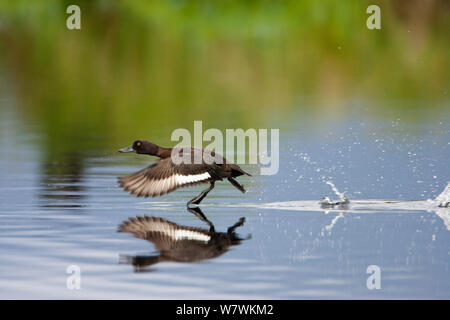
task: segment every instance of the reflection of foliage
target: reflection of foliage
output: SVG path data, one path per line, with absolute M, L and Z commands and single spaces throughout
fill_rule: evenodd
M 444 1 L 382 1 L 382 31 L 369 31 L 365 26 L 367 1 L 271 1 L 267 0 L 241 1 L 181 1 L 77 1 L 82 11 L 82 31 L 70 31 L 65 28 L 65 8 L 73 2 L 53 0 L 44 1 L 0 0 L 0 64 L 8 71 L 24 112 L 41 124 L 51 144 L 67 145 L 67 142 L 97 145 L 91 136 L 92 131 L 114 143 L 127 141 L 132 137 L 168 134 L 167 127 L 190 127 L 195 119 L 205 120 L 205 126 L 241 126 L 254 127 L 266 122 L 279 109 L 294 110 L 293 106 L 302 107 L 304 101 L 333 101 L 323 108 L 343 108 L 335 101 L 355 97 L 394 99 L 425 99 L 438 102 L 445 99 L 449 81 L 449 7 Z

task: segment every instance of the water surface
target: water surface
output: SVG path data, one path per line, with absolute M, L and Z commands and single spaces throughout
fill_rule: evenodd
M 245 166 L 255 177 L 239 179 L 249 190 L 245 196 L 226 183 L 218 183 L 201 205 L 202 212 L 214 225 L 215 231 L 224 233 L 244 216 L 246 222 L 234 230 L 241 241 L 225 248 L 214 258 L 192 262 L 158 261 L 145 267 L 134 267 L 126 257 L 152 257 L 160 255 L 154 244 L 125 232 L 117 232 L 119 225 L 130 218 L 144 215 L 158 217 L 183 227 L 197 227 L 209 232 L 210 226 L 185 209 L 185 203 L 201 190 L 203 186 L 182 189 L 160 198 L 150 199 L 135 198 L 119 189 L 116 182 L 117 176 L 135 171 L 150 163 L 150 158 L 116 153 L 119 147 L 106 151 L 85 151 L 79 142 L 73 150 L 58 150 L 50 158 L 37 128 L 26 122 L 4 100 L 0 122 L 0 294 L 0 298 L 65 299 L 89 298 L 160 299 L 224 299 L 383 298 L 450 298 L 449 258 L 450 254 L 449 210 L 427 206 L 426 199 L 434 199 L 444 188 L 449 180 L 450 132 L 448 113 L 437 115 L 435 120 L 419 125 L 401 121 L 377 121 L 356 113 L 333 123 L 322 124 L 321 130 L 299 130 L 305 119 L 299 116 L 291 123 L 273 123 L 281 129 L 280 173 L 273 176 L 259 176 L 257 167 Z M 322 210 L 317 203 L 325 195 L 337 198 L 326 181 L 331 181 L 357 205 L 369 199 L 401 201 L 407 205 L 400 208 L 385 203 L 365 210 Z M 381 268 L 381 290 L 368 290 L 366 268 L 375 264 Z M 81 290 L 69 290 L 66 285 L 69 265 L 79 266 L 81 271 Z M 421 200 L 422 206 L 413 206 L 409 200 Z

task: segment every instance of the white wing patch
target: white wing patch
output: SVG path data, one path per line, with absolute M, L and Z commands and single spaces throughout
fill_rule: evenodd
M 194 240 L 208 242 L 211 238 L 210 236 L 202 233 L 190 230 L 176 230 L 174 234 L 174 240 Z
M 152 223 L 147 226 L 147 229 L 152 232 L 157 232 L 161 233 L 175 241 L 186 240 L 195 240 L 200 241 L 207 242 L 212 238 L 209 235 L 193 230 L 177 229 L 173 226 L 167 223 L 163 222 L 156 221 L 152 221 Z
M 202 181 L 211 178 L 210 174 L 207 172 L 204 173 L 195 175 L 182 175 L 178 174 L 174 175 L 176 184 L 178 185 L 182 185 L 197 182 Z
M 149 232 L 154 233 L 158 233 L 174 241 L 191 240 L 206 242 L 211 241 L 211 236 L 207 234 L 194 230 L 184 229 L 180 229 L 175 225 L 166 221 L 159 219 L 149 218 L 144 219 L 146 220 L 141 219 L 135 220 L 132 224 L 127 224 L 127 229 L 124 231 L 135 233 L 141 233 L 143 237 Z
M 195 183 L 201 182 L 209 180 L 212 176 L 207 172 L 199 174 L 189 175 L 174 174 L 166 178 L 161 179 L 157 180 L 153 179 L 150 179 L 144 175 L 139 175 L 127 181 L 122 182 L 124 187 L 132 193 L 134 194 L 148 196 L 156 196 L 160 195 L 165 194 L 179 187 L 190 184 Z

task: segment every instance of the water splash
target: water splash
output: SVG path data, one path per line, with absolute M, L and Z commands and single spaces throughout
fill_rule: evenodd
M 345 206 L 350 203 L 349 199 L 345 196 L 345 194 L 340 192 L 337 188 L 331 181 L 327 181 L 326 184 L 328 184 L 332 189 L 335 194 L 339 197 L 339 201 L 333 201 L 328 197 L 326 196 L 319 202 L 322 207 L 344 206 Z
M 338 220 L 345 217 L 346 213 L 342 211 L 338 212 L 338 215 L 333 218 L 330 224 L 325 226 L 325 230 L 331 233 L 331 232 L 333 228 L 336 224 Z
M 450 181 L 442 193 L 435 198 L 433 202 L 438 203 L 438 206 L 442 208 L 446 208 L 450 207 Z
M 232 207 L 252 207 L 264 209 L 274 209 L 298 211 L 325 211 L 321 204 L 329 204 L 326 210 L 332 212 L 338 212 L 344 210 L 347 212 L 353 212 L 366 213 L 378 211 L 390 212 L 393 211 L 400 213 L 406 211 L 432 211 L 441 213 L 446 217 L 445 221 L 449 223 L 449 231 L 450 229 L 450 182 L 446 187 L 442 193 L 433 200 L 388 200 L 380 199 L 354 200 L 350 201 L 345 195 L 339 191 L 331 181 L 326 183 L 331 186 L 333 190 L 340 199 L 337 201 L 333 201 L 328 197 L 324 197 L 318 204 L 317 200 L 307 200 L 276 202 L 258 203 L 232 204 L 226 205 Z M 339 206 L 344 204 L 349 204 L 346 206 Z
M 330 231 L 339 219 L 343 217 L 346 213 L 365 213 L 384 212 L 399 213 L 423 211 L 429 212 L 433 212 L 442 219 L 448 231 L 450 231 L 450 182 L 442 193 L 433 200 L 410 200 L 406 201 L 392 200 L 352 200 L 351 203 L 347 197 L 336 188 L 332 182 L 327 182 L 339 198 L 339 201 L 333 201 L 329 198 L 325 197 L 319 203 L 315 200 L 289 201 L 281 202 L 234 204 L 227 205 L 233 207 L 251 207 L 261 209 L 270 209 L 296 211 L 301 211 L 305 212 L 310 211 L 333 212 L 337 212 L 338 216 L 334 218 L 330 225 L 324 229 Z
M 348 201 L 348 199 L 343 192 L 342 194 L 333 183 L 334 182 L 328 181 L 327 180 L 326 184 L 330 185 L 332 189 L 342 202 L 343 201 Z

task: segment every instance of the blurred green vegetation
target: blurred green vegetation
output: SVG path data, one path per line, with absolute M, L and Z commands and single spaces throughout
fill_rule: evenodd
M 138 137 L 148 138 L 159 137 L 156 142 L 170 144 L 170 133 L 177 127 L 192 128 L 193 120 L 204 120 L 204 127 L 273 127 L 277 121 L 295 121 L 294 116 L 314 117 L 344 115 L 346 110 L 353 107 L 348 101 L 362 101 L 368 113 L 376 115 L 392 108 L 438 108 L 448 104 L 450 49 L 448 33 L 450 29 L 450 3 L 446 1 L 366 1 L 360 0 L 286 1 L 264 0 L 242 1 L 175 0 L 167 1 L 132 0 L 122 1 L 0 0 L 0 76 L 8 85 L 8 92 L 23 117 L 38 125 L 45 138 L 45 146 L 50 150 L 69 150 L 81 145 L 87 150 L 109 149 L 113 146 L 121 146 Z M 66 7 L 75 3 L 81 7 L 81 30 L 67 30 L 66 25 Z M 366 7 L 377 3 L 381 8 L 381 30 L 367 30 L 366 25 Z M 390 101 L 407 101 L 415 103 L 387 103 Z

